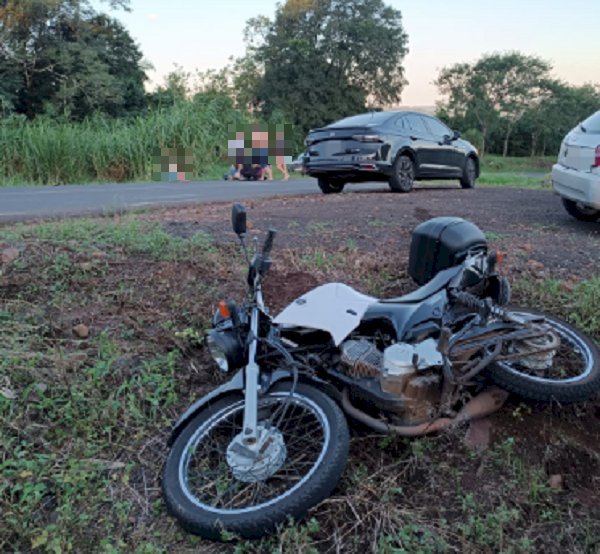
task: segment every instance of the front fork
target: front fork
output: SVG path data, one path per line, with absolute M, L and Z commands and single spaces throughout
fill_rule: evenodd
M 258 387 L 260 371 L 258 364 L 256 362 L 256 357 L 258 342 L 260 312 L 264 307 L 262 293 L 259 284 L 256 289 L 256 293 L 255 302 L 251 312 L 250 333 L 250 339 L 248 359 L 248 363 L 245 369 L 245 397 L 243 431 L 243 443 L 245 448 L 255 452 L 260 448 L 262 441 L 259 435 L 257 425 Z

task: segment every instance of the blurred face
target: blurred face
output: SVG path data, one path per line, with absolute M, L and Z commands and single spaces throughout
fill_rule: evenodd
M 268 132 L 261 132 L 260 135 L 260 147 L 263 148 L 267 148 L 268 146 Z
M 252 131 L 252 146 L 256 148 L 268 148 L 268 132 L 264 131 Z

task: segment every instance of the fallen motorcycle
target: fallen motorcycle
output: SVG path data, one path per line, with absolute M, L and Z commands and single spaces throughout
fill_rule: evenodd
M 246 242 L 246 211 L 237 203 L 232 210 L 233 227 L 248 261 L 249 299 L 241 307 L 230 301 L 220 303 L 205 342 L 221 372 L 236 372 L 230 380 L 193 404 L 178 420 L 169 439 L 170 451 L 165 463 L 162 487 L 168 509 L 188 531 L 217 541 L 233 534 L 252 539 L 266 534 L 290 516 L 296 519 L 331 493 L 345 468 L 349 444 L 348 421 L 357 421 L 381 433 L 417 436 L 439 431 L 493 412 L 501 407 L 509 391 L 530 399 L 568 403 L 592 398 L 600 389 L 599 351 L 591 339 L 563 320 L 528 309 L 508 307 L 511 286 L 498 272 L 499 254 L 489 250 L 484 235 L 474 224 L 459 218 L 434 218 L 415 227 L 410 245 L 409 272 L 420 288 L 402 297 L 382 300 L 366 296 L 339 282 L 322 285 L 296 299 L 273 319 L 263 303 L 262 282 L 272 264 L 271 251 L 276 231 L 270 229 L 262 249 L 250 258 Z

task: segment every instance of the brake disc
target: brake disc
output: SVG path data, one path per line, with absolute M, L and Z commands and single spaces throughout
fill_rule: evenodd
M 279 430 L 273 427 L 267 429 L 259 424 L 257 428 L 259 439 L 259 447 L 255 450 L 246 446 L 243 441 L 243 433 L 239 433 L 231 442 L 227 449 L 226 460 L 233 473 L 234 477 L 240 481 L 250 483 L 266 480 L 277 472 L 283 465 L 287 456 L 287 452 L 283 436 Z

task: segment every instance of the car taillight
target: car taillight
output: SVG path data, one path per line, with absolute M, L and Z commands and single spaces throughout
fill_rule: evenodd
M 594 163 L 592 167 L 600 167 L 600 145 L 596 146 Z
M 353 135 L 352 138 L 353 140 L 361 142 L 369 142 L 374 143 L 379 142 L 383 142 L 379 136 L 377 135 Z

